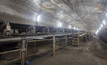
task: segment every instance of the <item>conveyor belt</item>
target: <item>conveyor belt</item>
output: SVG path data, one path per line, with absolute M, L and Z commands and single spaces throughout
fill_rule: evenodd
M 41 37 L 45 38 L 48 37 L 52 37 L 53 35 L 57 36 L 70 35 L 74 33 L 66 33 L 64 34 L 56 34 L 44 35 L 35 36 L 31 36 L 23 37 L 27 40 L 35 39 L 39 38 L 43 38 Z M 11 41 L 22 40 L 22 37 L 17 37 L 13 38 L 8 38 L 0 39 L 0 42 L 5 42 L 8 41 L 6 42 Z M 76 34 L 76 33 L 75 32 L 75 34 Z

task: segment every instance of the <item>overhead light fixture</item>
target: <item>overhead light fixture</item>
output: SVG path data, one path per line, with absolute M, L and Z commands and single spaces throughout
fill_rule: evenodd
M 103 25 L 102 23 L 101 26 L 96 32 L 97 35 L 98 33 L 101 29 L 102 29 Z
M 79 30 L 78 27 L 77 30 Z
M 101 29 L 101 27 L 100 27 L 98 31 L 102 30 Z
M 41 21 L 40 20 L 40 15 L 37 15 L 37 22 Z
M 106 12 L 106 16 L 107 18 L 107 14 Z
M 74 30 L 76 30 L 76 27 L 73 27 Z
M 102 23 L 101 25 L 101 29 L 103 27 Z
M 33 18 L 34 21 L 37 22 L 35 21 L 39 22 L 41 17 L 41 16 L 36 13 L 35 14 Z
M 60 23 L 59 25 L 61 28 L 62 24 L 62 23 Z
M 106 21 L 104 19 L 103 22 L 104 26 L 106 23 Z
M 71 26 L 69 24 L 68 28 L 71 29 Z
M 99 30 L 97 30 L 96 34 L 98 34 Z
M 62 25 L 62 24 L 59 20 L 58 22 L 58 27 L 61 27 Z

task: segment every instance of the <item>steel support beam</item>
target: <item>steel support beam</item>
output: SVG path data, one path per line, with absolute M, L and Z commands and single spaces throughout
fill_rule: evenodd
M 34 45 L 34 53 L 38 52 L 36 42 L 35 40 Z
M 26 44 L 26 57 L 27 57 L 28 45 L 27 41 Z
M 33 35 L 37 34 L 36 33 L 36 29 L 34 25 L 33 26 Z
M 26 51 L 26 41 L 25 37 L 22 37 L 22 44 L 21 57 L 21 65 L 24 65 L 25 63 Z
M 53 35 L 53 57 L 55 54 L 55 44 L 56 42 L 55 35 Z
M 49 27 L 47 27 L 48 29 L 47 33 L 50 34 L 50 30 Z
M 63 34 L 65 31 L 65 29 L 63 29 Z
M 65 37 L 66 37 L 66 47 L 68 43 L 67 33 Z
M 57 28 L 57 33 L 59 33 L 59 30 Z

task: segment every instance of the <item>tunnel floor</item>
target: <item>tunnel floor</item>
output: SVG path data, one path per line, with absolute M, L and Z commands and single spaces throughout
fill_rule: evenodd
M 55 56 L 53 56 L 50 54 L 40 57 L 36 59 L 34 59 L 30 61 L 30 65 L 107 65 L 107 44 L 106 44 L 99 39 L 100 38 L 94 37 L 92 38 L 94 39 L 87 41 L 89 42 L 81 42 L 78 47 L 73 47 L 69 46 L 66 48 L 59 51 L 57 51 Z

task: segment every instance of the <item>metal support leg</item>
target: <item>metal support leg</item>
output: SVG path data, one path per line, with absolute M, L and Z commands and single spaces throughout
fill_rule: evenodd
M 36 29 L 34 25 L 33 26 L 33 35 L 37 34 L 36 33 Z
M 47 33 L 50 34 L 50 30 L 48 26 L 47 29 Z
M 77 36 L 78 40 L 77 38 L 78 41 L 78 45 L 79 43 L 79 31 L 78 34 L 78 38 Z
M 21 57 L 21 51 L 23 50 L 20 50 L 20 59 Z M 20 45 L 20 49 L 22 49 L 22 45 Z
M 0 52 L 2 52 L 2 48 L 3 49 L 1 44 L 0 47 Z M 0 60 L 2 58 L 2 54 L 0 54 Z
M 28 43 L 26 43 L 26 55 L 27 57 L 27 53 L 28 49 L 27 51 L 28 47 Z
M 65 32 L 63 28 L 63 34 Z
M 13 29 L 13 34 L 15 34 L 15 29 Z
M 55 46 L 56 40 L 55 39 L 55 35 L 53 35 L 53 55 L 55 55 Z
M 68 30 L 67 28 L 67 32 L 68 34 Z
M 67 34 L 66 36 L 66 47 L 67 45 L 68 39 L 67 38 Z
M 34 53 L 38 52 L 36 42 L 34 42 Z
M 24 36 L 22 39 L 22 44 L 21 57 L 21 65 L 24 65 L 25 63 L 26 50 L 26 40 Z
M 59 30 L 57 28 L 57 33 L 59 33 Z

